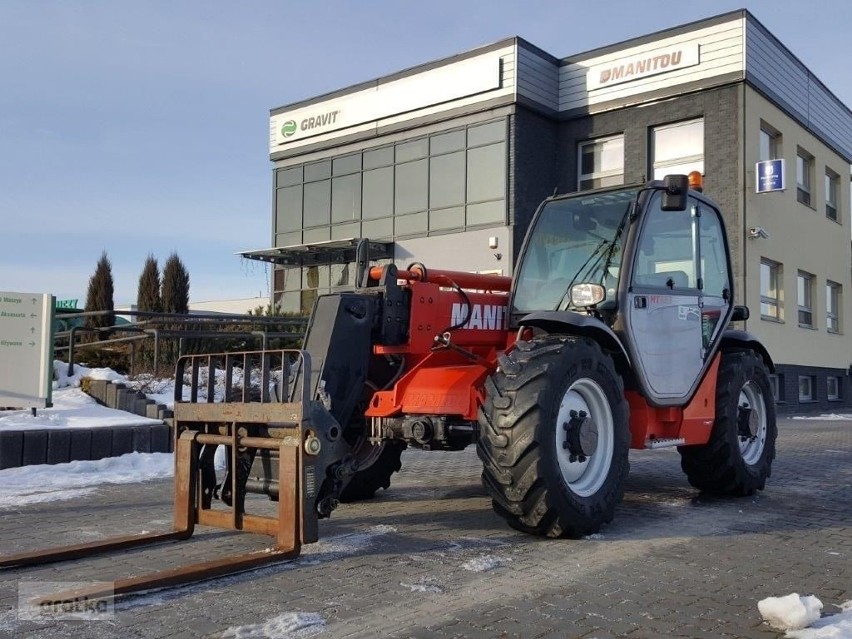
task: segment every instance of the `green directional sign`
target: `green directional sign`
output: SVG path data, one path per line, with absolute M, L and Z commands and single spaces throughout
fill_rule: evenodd
M 0 292 L 0 406 L 20 408 L 42 408 L 52 405 L 53 336 L 52 332 L 55 302 L 52 295 L 39 293 Z

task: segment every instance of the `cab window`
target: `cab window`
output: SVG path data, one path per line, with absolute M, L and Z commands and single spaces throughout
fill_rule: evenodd
M 664 288 L 672 290 L 697 288 L 697 279 L 693 247 L 693 221 L 696 210 L 695 204 L 692 200 L 685 211 L 663 211 L 660 207 L 661 197 L 655 194 L 647 210 L 634 268 L 634 285 L 642 287 Z

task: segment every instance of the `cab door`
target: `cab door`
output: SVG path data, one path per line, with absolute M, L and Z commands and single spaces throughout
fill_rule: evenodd
M 655 193 L 647 206 L 633 258 L 624 316 L 629 349 L 639 381 L 649 399 L 659 405 L 680 405 L 690 396 L 698 384 L 730 311 L 729 271 L 724 231 L 717 212 L 692 196 L 685 211 L 661 211 L 659 193 Z M 707 289 L 701 268 L 709 266 L 708 260 L 712 262 L 712 290 Z

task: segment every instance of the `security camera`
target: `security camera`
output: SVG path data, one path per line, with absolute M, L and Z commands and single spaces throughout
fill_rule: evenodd
M 769 236 L 768 232 L 762 227 L 753 227 L 748 230 L 748 237 L 751 239 L 756 239 L 760 238 L 763 239 L 767 239 Z

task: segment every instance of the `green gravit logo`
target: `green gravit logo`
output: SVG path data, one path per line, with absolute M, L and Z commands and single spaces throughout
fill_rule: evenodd
M 284 137 L 289 137 L 293 135 L 297 130 L 297 123 L 293 120 L 289 120 L 283 124 L 281 128 L 281 132 Z

